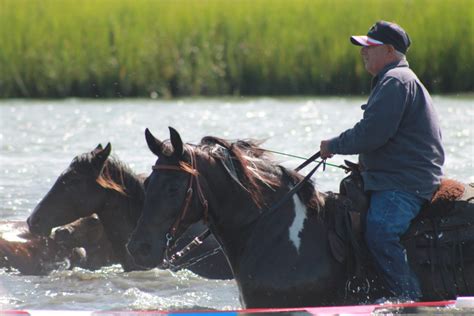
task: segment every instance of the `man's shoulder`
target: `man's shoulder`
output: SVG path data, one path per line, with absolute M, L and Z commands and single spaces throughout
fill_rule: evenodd
M 395 67 L 390 69 L 385 73 L 381 79 L 381 81 L 393 80 L 394 79 L 402 83 L 403 84 L 407 84 L 411 82 L 415 82 L 419 79 L 418 78 L 414 72 L 408 67 Z

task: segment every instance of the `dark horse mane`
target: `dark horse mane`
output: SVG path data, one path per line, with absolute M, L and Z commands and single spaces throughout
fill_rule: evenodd
M 105 189 L 112 190 L 124 196 L 137 198 L 144 201 L 144 177 L 135 174 L 129 166 L 114 156 L 109 156 L 102 167 L 96 180 L 99 185 Z M 77 168 L 77 170 L 85 170 L 90 169 L 90 165 L 94 165 L 92 153 L 81 155 L 76 157 L 71 165 L 72 168 Z M 138 220 L 140 213 L 136 214 L 128 214 L 133 218 Z M 130 210 L 134 210 L 136 208 L 127 208 Z M 97 170 L 100 166 L 94 166 Z
M 260 147 L 262 141 L 250 140 L 238 140 L 233 142 L 212 136 L 207 136 L 201 139 L 200 144 L 196 146 L 196 149 L 202 150 L 215 159 L 225 164 L 230 159 L 241 182 L 252 199 L 260 209 L 265 204 L 265 200 L 263 190 L 265 186 L 273 190 L 284 185 L 283 180 L 286 178 L 292 186 L 302 180 L 303 176 L 295 171 L 286 169 L 274 161 L 268 151 Z M 320 195 L 316 190 L 312 181 L 308 181 L 303 185 L 298 194 L 306 206 L 318 214 L 323 207 L 324 202 Z

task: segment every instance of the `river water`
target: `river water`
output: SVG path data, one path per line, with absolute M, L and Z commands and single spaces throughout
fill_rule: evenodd
M 40 101 L 6 100 L 0 102 L 0 220 L 25 220 L 59 175 L 76 155 L 92 150 L 99 143 L 111 142 L 113 154 L 130 165 L 138 173 L 148 173 L 156 158 L 149 152 L 144 139 L 144 129 L 148 127 L 160 139 L 169 138 L 168 126 L 176 127 L 185 142 L 198 143 L 202 136 L 211 135 L 229 139 L 248 138 L 265 139 L 264 148 L 306 158 L 318 150 L 320 140 L 333 136 L 356 123 L 362 115 L 360 107 L 365 98 L 328 98 L 278 98 L 186 99 L 169 101 L 153 100 L 82 100 Z M 187 271 L 176 273 L 154 269 L 149 271 L 124 273 L 119 266 L 111 266 L 94 272 L 78 269 L 54 272 L 47 276 L 24 276 L 0 269 L 0 309 L 107 310 L 206 308 L 217 309 L 240 309 L 237 290 L 234 281 L 205 280 Z M 473 97 L 433 97 L 442 124 L 446 151 L 445 175 L 463 182 L 474 182 L 473 162 L 474 102 Z M 327 170 L 316 174 L 315 179 L 318 189 L 324 191 L 337 191 L 339 181 L 345 174 L 339 169 L 328 166 Z M 274 157 L 289 167 L 295 167 L 301 160 L 278 154 Z M 329 162 L 339 165 L 345 159 L 356 161 L 356 156 L 336 156 Z

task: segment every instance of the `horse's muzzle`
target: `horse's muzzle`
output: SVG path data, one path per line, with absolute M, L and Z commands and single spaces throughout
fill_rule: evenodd
M 127 245 L 127 249 L 129 253 L 133 259 L 136 265 L 147 268 L 152 268 L 157 266 L 157 261 L 153 254 L 152 250 L 152 246 L 149 242 L 145 241 L 136 240 L 132 238 Z
M 51 232 L 51 228 L 46 228 L 41 226 L 41 221 L 39 217 L 35 216 L 29 216 L 27 220 L 28 227 L 30 232 L 33 234 L 39 235 L 47 237 L 49 236 Z

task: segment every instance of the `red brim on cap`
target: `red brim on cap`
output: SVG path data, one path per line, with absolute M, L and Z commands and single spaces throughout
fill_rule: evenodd
M 384 43 L 380 41 L 374 39 L 370 37 L 363 35 L 359 35 L 361 36 L 351 36 L 350 41 L 351 39 L 352 44 L 360 46 L 376 46 L 383 45 Z

